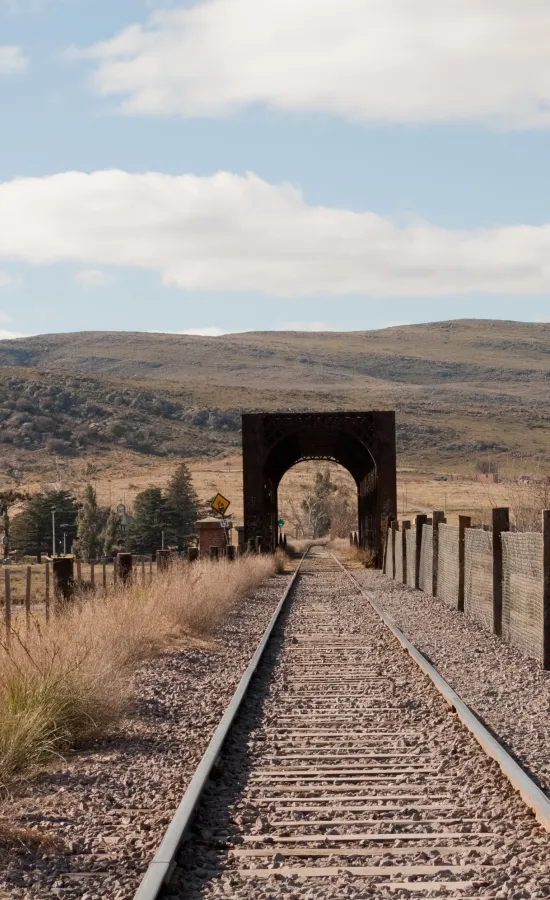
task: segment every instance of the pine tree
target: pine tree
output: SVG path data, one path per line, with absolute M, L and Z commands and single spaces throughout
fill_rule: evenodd
M 12 545 L 24 554 L 35 554 L 39 559 L 42 552 L 52 552 L 52 506 L 56 511 L 56 553 L 60 549 L 61 525 L 67 524 L 71 529 L 74 525 L 78 510 L 75 500 L 67 491 L 55 491 L 42 494 L 37 494 L 27 498 L 23 512 L 12 519 L 11 528 L 11 537 Z
M 110 511 L 102 536 L 103 544 L 103 555 L 109 558 L 113 556 L 120 548 L 122 544 L 122 524 L 120 518 L 115 511 Z
M 96 492 L 92 485 L 88 484 L 85 489 L 83 499 L 77 515 L 77 539 L 73 547 L 75 551 L 82 559 L 89 560 L 97 559 L 101 549 L 101 538 L 107 516 L 106 510 L 101 509 L 98 505 Z
M 148 488 L 136 496 L 134 504 L 134 522 L 128 530 L 127 539 L 130 549 L 136 553 L 153 553 L 162 547 L 162 533 L 164 532 L 165 547 L 174 541 L 176 521 L 176 513 L 167 498 L 163 496 L 160 488 Z
M 174 526 L 173 533 L 174 543 L 183 548 L 190 542 L 190 538 L 195 534 L 195 524 L 198 517 L 198 498 L 193 487 L 191 474 L 186 464 L 181 462 L 169 483 L 166 494 L 166 498 L 174 513 Z

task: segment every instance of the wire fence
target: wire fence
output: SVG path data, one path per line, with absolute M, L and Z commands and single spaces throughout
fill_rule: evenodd
M 543 556 L 543 536 L 538 533 L 502 533 L 503 565 L 502 637 L 523 652 L 543 662 L 543 650 L 544 618 L 543 601 L 544 597 L 542 560 Z
M 433 526 L 423 525 L 422 540 L 420 562 L 420 577 L 419 582 L 420 590 L 432 595 L 433 591 Z
M 406 536 L 407 556 L 406 564 L 407 570 L 407 585 L 413 588 L 415 587 L 416 573 L 416 529 L 409 529 Z
M 492 533 L 478 529 L 465 529 L 465 581 L 464 612 L 471 618 L 492 632 L 494 625 L 493 608 L 493 566 Z
M 417 558 L 417 529 L 410 529 L 406 533 L 389 531 L 395 538 L 395 579 L 401 582 L 405 573 L 407 587 L 414 588 L 417 574 L 420 590 L 432 596 L 435 564 L 437 567 L 437 596 L 449 609 L 462 610 L 467 616 L 487 630 L 500 635 L 505 641 L 550 669 L 550 596 L 544 584 L 550 585 L 550 512 L 545 512 L 543 533 L 519 533 L 506 530 L 500 531 L 499 522 L 507 523 L 507 510 L 494 510 L 493 519 L 495 531 L 465 527 L 469 523 L 461 521 L 459 527 L 440 522 L 438 526 L 438 545 L 437 564 L 434 558 L 434 527 L 423 523 L 419 562 Z M 392 575 L 392 542 L 389 538 L 387 574 Z M 404 573 L 402 556 L 403 536 L 406 543 L 406 559 Z
M 450 607 L 454 609 L 458 609 L 459 583 L 460 578 L 459 567 L 459 549 L 460 531 L 458 527 L 445 524 L 439 524 L 439 533 L 438 574 L 437 580 L 438 588 L 438 597 Z

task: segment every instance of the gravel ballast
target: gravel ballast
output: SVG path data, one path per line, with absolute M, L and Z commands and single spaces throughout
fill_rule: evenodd
M 0 898 L 15 900 L 64 897 L 86 900 L 126 900 L 133 896 L 162 836 L 287 584 L 290 575 L 275 577 L 242 602 L 217 633 L 215 646 L 191 647 L 166 654 L 144 665 L 135 676 L 132 709 L 116 735 L 94 743 L 75 754 L 62 767 L 42 774 L 1 811 L 5 822 L 20 828 L 40 830 L 51 842 L 34 849 L 24 845 L 0 852 Z
M 459 612 L 451 609 L 428 594 L 405 587 L 379 572 L 371 570 L 354 570 L 353 574 L 364 588 L 372 593 L 376 601 L 393 619 L 406 636 L 429 660 L 459 695 L 495 733 L 508 750 L 524 765 L 546 793 L 550 797 L 550 672 L 543 671 L 535 660 L 530 659 Z
M 495 764 L 488 757 L 345 574 L 323 550 L 315 549 L 304 565 L 285 615 L 281 618 L 221 756 L 216 779 L 207 784 L 190 839 L 182 846 L 173 878 L 162 897 L 174 900 L 271 900 L 284 896 L 296 900 L 336 900 L 343 897 L 462 897 L 466 900 L 526 900 L 550 896 L 550 839 Z

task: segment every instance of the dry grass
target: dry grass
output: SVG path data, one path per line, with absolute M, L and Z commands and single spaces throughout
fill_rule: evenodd
M 233 563 L 202 561 L 191 566 L 178 565 L 157 577 L 151 585 L 137 585 L 112 591 L 105 597 L 86 595 L 48 623 L 36 619 L 28 631 L 23 622 L 16 623 L 9 636 L 4 632 L 0 645 L 0 783 L 6 788 L 12 781 L 80 742 L 103 734 L 120 717 L 131 688 L 131 676 L 140 662 L 161 652 L 185 636 L 212 637 L 220 623 L 245 595 L 275 572 L 275 564 L 271 556 L 244 557 Z

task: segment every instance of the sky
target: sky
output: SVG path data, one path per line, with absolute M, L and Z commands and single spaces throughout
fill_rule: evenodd
M 0 337 L 79 330 L 124 330 L 214 334 L 248 330 L 362 330 L 404 323 L 475 317 L 550 322 L 550 4 L 545 0 L 243 0 L 0 0 Z

